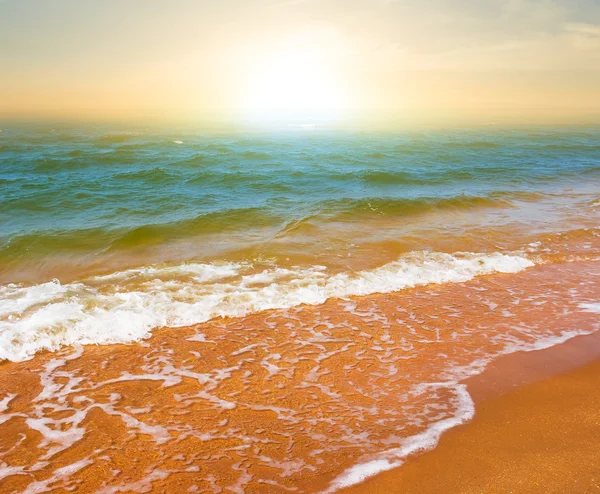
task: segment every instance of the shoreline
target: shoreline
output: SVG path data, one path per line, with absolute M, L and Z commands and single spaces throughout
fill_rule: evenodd
M 48 485 L 92 492 L 108 487 L 126 490 L 133 485 L 166 492 L 194 489 L 206 492 L 243 488 L 260 493 L 267 483 L 277 492 L 292 488 L 305 492 L 322 492 L 331 488 L 340 474 L 364 463 L 368 440 L 385 455 L 391 445 L 405 447 L 405 439 L 440 430 L 439 422 L 451 422 L 469 407 L 468 419 L 473 415 L 472 391 L 503 390 L 539 377 L 531 371 L 558 372 L 598 357 L 600 345 L 598 314 L 581 306 L 596 307 L 597 291 L 595 281 L 600 265 L 591 262 L 540 266 L 522 273 L 478 278 L 465 283 L 421 286 L 404 293 L 371 295 L 350 301 L 332 300 L 318 306 L 301 306 L 293 310 L 260 312 L 241 319 L 223 319 L 184 328 L 165 328 L 138 345 L 117 345 L 67 349 L 3 367 L 0 383 L 6 390 L 2 428 L 9 476 L 0 481 L 0 489 L 19 491 L 31 486 Z M 518 346 L 537 349 L 555 341 L 550 349 L 503 355 L 483 369 L 483 361 L 504 351 L 515 351 Z M 425 391 L 410 395 L 418 382 L 434 384 Z M 472 365 L 482 377 L 463 379 Z M 51 453 L 51 463 L 41 469 L 36 466 Z M 577 337 L 567 327 L 592 335 Z M 541 358 L 549 352 L 558 352 L 557 357 Z M 556 362 L 564 360 L 565 368 L 558 369 Z M 120 471 L 118 478 L 111 477 L 111 471 Z M 160 478 L 148 474 L 159 469 Z M 527 365 L 514 364 L 520 357 Z
M 475 415 L 471 420 L 446 431 L 433 449 L 418 452 L 409 456 L 402 465 L 380 473 L 337 491 L 344 494 L 356 494 L 400 492 L 462 493 L 489 492 L 600 492 L 600 451 L 593 447 L 600 442 L 600 399 L 600 331 L 591 334 L 576 336 L 559 345 L 533 351 L 522 351 L 505 355 L 490 363 L 483 372 L 463 381 L 475 404 Z

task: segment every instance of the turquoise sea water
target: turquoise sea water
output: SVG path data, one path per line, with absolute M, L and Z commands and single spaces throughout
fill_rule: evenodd
M 149 260 L 167 261 L 198 256 L 218 257 L 235 247 L 243 250 L 252 244 L 258 252 L 301 255 L 319 235 L 325 243 L 345 238 L 346 245 L 334 243 L 337 249 L 358 243 L 346 235 L 349 223 L 364 221 L 367 226 L 374 219 L 407 224 L 423 213 L 509 207 L 523 200 L 533 201 L 565 188 L 597 183 L 600 173 L 600 129 L 588 127 L 566 129 L 548 128 L 510 130 L 491 127 L 462 130 L 429 130 L 380 133 L 338 132 L 322 129 L 286 129 L 276 132 L 218 132 L 130 129 L 95 126 L 45 125 L 4 125 L 0 134 L 0 269 L 6 282 L 48 266 L 50 259 L 85 263 L 125 254 L 188 241 L 194 245 L 168 253 L 150 255 Z M 20 266 L 30 266 L 29 273 L 16 275 Z M 337 228 L 339 235 L 327 235 Z
M 241 316 L 269 309 L 321 303 L 330 298 L 396 291 L 422 284 L 464 281 L 486 273 L 519 271 L 538 262 L 594 258 L 600 208 L 600 129 L 591 127 L 502 129 L 493 127 L 456 130 L 418 130 L 381 133 L 289 128 L 272 131 L 214 131 L 54 125 L 12 125 L 3 125 L 0 140 L 0 359 L 23 360 L 38 351 L 76 343 L 130 342 L 148 336 L 154 327 L 190 325 L 220 316 Z

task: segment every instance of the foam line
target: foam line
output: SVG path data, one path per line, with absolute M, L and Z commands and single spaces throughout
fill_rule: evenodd
M 0 359 L 19 361 L 28 359 L 42 349 L 55 350 L 64 345 L 126 343 L 149 337 L 153 328 L 185 326 L 206 321 L 219 316 L 238 317 L 270 309 L 288 308 L 303 304 L 319 305 L 329 299 L 392 292 L 420 285 L 465 282 L 477 276 L 495 273 L 515 273 L 535 264 L 521 255 L 495 253 L 489 254 L 461 253 L 457 254 L 412 252 L 395 261 L 371 270 L 330 274 L 324 266 L 295 267 L 291 268 L 274 267 L 260 271 L 250 263 L 202 264 L 186 264 L 168 267 L 147 267 L 123 271 L 63 285 L 58 280 L 31 286 L 11 284 L 0 287 Z
M 471 420 L 475 413 L 475 404 L 465 384 L 460 381 L 483 372 L 487 365 L 500 355 L 493 355 L 488 358 L 476 360 L 466 367 L 453 369 L 451 373 L 455 379 L 445 383 L 425 383 L 416 385 L 414 389 L 417 394 L 431 388 L 448 388 L 453 390 L 455 394 L 454 403 L 455 411 L 453 416 L 433 423 L 424 431 L 406 438 L 400 447 L 388 450 L 351 467 L 337 477 L 322 494 L 330 494 L 343 488 L 363 482 L 368 478 L 388 470 L 401 466 L 407 457 L 417 452 L 431 450 L 435 448 L 444 432 L 448 430 Z M 505 355 L 521 351 L 537 351 L 561 344 L 574 337 L 588 334 L 592 332 L 571 330 L 552 337 L 542 337 L 531 343 L 525 343 L 509 345 L 499 354 Z M 593 304 L 580 304 L 580 307 L 593 306 L 600 313 L 600 303 Z

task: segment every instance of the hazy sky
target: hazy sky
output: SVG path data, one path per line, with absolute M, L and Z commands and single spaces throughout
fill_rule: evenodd
M 257 118 L 284 113 L 310 113 L 339 118 L 431 118 L 474 115 L 478 118 L 571 118 L 600 112 L 600 0 L 259 0 L 0 0 L 0 115 L 101 118 L 144 117 L 193 118 Z

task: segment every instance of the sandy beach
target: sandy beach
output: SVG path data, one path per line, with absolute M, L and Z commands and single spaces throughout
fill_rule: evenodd
M 600 319 L 600 237 L 595 134 L 594 129 L 553 132 L 525 130 L 434 131 L 421 135 L 320 132 L 309 137 L 299 133 L 202 135 L 65 127 L 60 135 L 48 128 L 24 126 L 1 134 L 10 147 L 3 162 L 11 178 L 5 184 L 4 212 L 22 211 L 8 223 L 0 250 L 0 493 L 61 491 L 109 494 L 122 492 L 333 493 L 375 476 L 359 490 L 396 489 L 436 492 L 424 482 L 439 481 L 443 492 L 491 491 L 497 477 L 536 482 L 553 478 L 536 461 L 570 473 L 559 477 L 571 488 L 581 466 L 561 457 L 570 443 L 582 458 L 595 429 L 573 415 L 576 402 L 525 391 L 528 401 L 504 402 L 511 393 L 570 372 L 598 358 Z M 429 457 L 423 450 L 434 450 L 435 464 L 447 473 L 431 475 L 429 467 L 405 477 Z M 534 425 L 551 431 L 527 443 Z M 443 445 L 465 433 L 474 441 L 458 439 L 456 452 Z M 577 429 L 566 437 L 553 437 L 574 421 Z M 514 426 L 521 414 L 533 425 Z M 528 464 L 539 475 L 532 479 L 525 470 Z M 55 204 L 40 215 L 39 204 Z
M 185 328 L 164 328 L 137 345 L 79 346 L 40 354 L 34 359 L 0 365 L 0 428 L 3 458 L 0 492 L 42 491 L 52 489 L 104 492 L 331 492 L 357 482 L 374 459 L 377 468 L 406 462 L 408 448 L 435 444 L 442 433 L 442 442 L 433 452 L 388 473 L 368 481 L 357 492 L 405 491 L 408 484 L 416 492 L 437 492 L 423 483 L 439 481 L 438 492 L 489 492 L 491 484 L 506 492 L 496 477 L 537 483 L 551 479 L 537 463 L 551 467 L 556 463 L 574 478 L 593 462 L 581 459 L 598 443 L 597 401 L 581 399 L 597 381 L 551 376 L 549 385 L 543 379 L 597 358 L 599 350 L 596 280 L 600 267 L 596 261 L 540 265 L 518 273 L 478 277 L 466 283 L 431 285 L 393 294 L 379 294 L 291 309 L 261 312 L 241 318 L 225 318 Z M 452 478 L 431 474 L 431 464 L 419 470 L 421 462 L 432 462 Z M 526 474 L 531 464 L 536 478 Z M 453 436 L 456 449 L 448 449 Z
M 469 380 L 469 389 L 476 402 L 476 413 L 472 422 L 449 431 L 443 436 L 435 449 L 410 458 L 403 466 L 371 478 L 361 484 L 342 490 L 343 494 L 382 493 L 526 493 L 588 493 L 600 491 L 600 392 L 600 333 L 576 338 L 562 345 L 537 352 L 522 352 L 501 358 L 482 374 Z
M 0 494 L 345 494 L 565 494 L 600 493 L 600 0 L 393 1 L 259 0 L 200 1 L 0 0 L 0 165 Z

